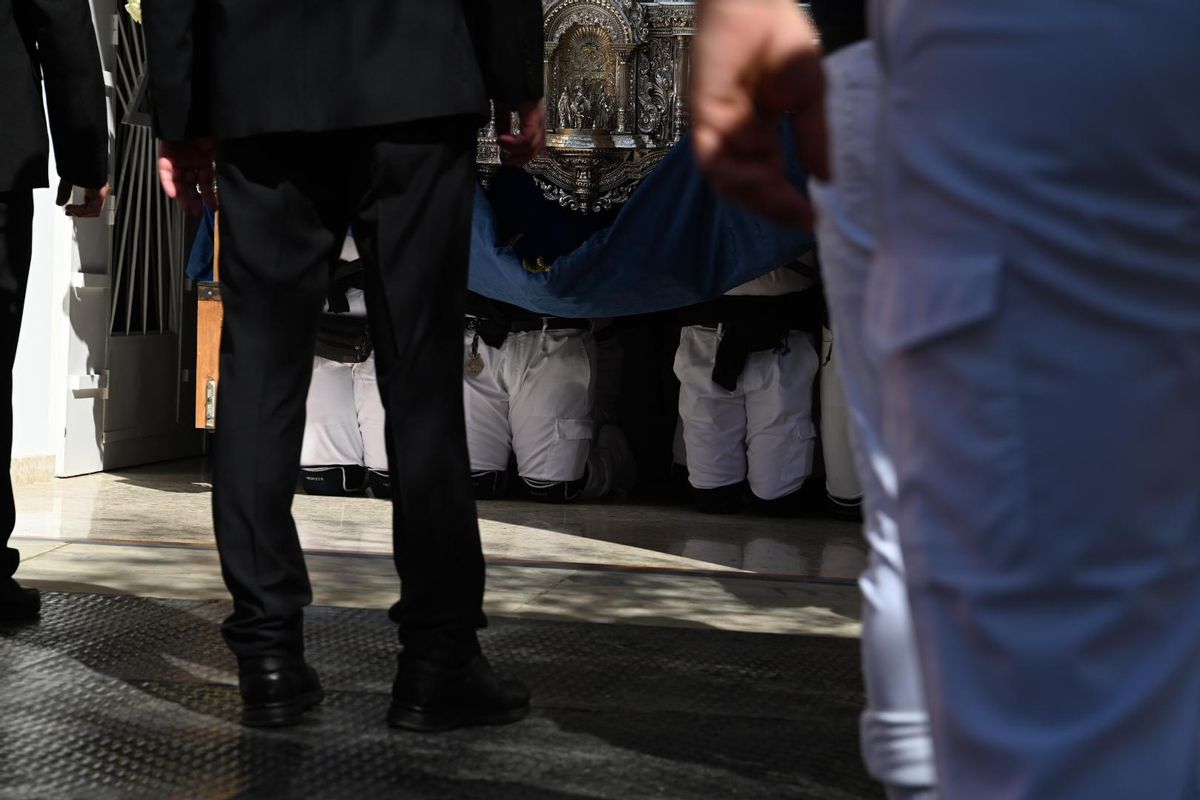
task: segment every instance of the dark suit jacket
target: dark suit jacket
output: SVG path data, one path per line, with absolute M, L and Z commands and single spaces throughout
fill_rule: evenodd
M 41 89 L 44 82 L 58 173 L 76 185 L 91 188 L 101 187 L 107 179 L 108 126 L 104 82 L 88 0 L 0 0 L 0 192 L 46 186 L 48 166 L 47 118 Z
M 156 0 L 143 4 L 156 132 L 167 141 L 211 135 L 223 140 L 268 133 L 299 131 L 320 132 L 463 114 L 484 117 L 488 98 L 511 103 L 539 99 L 544 89 L 541 0 Z

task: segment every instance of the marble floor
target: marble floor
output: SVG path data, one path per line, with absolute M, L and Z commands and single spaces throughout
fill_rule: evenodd
M 618 502 L 557 506 L 505 501 L 479 504 L 483 546 L 489 562 L 488 611 L 505 616 L 711 627 L 745 631 L 856 636 L 859 599 L 853 582 L 866 560 L 857 524 L 823 518 L 780 520 L 746 516 L 708 517 L 681 505 Z M 21 581 L 48 589 L 187 599 L 224 598 L 211 529 L 210 504 L 211 483 L 204 460 L 192 460 L 16 487 L 18 514 L 14 545 L 22 551 Z M 293 511 L 308 560 L 318 604 L 363 607 L 388 605 L 398 590 L 390 558 L 390 504 L 366 498 L 321 498 L 297 495 Z

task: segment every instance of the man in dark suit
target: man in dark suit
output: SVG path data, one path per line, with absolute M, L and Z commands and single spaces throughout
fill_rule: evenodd
M 402 597 L 392 609 L 402 647 L 388 720 L 394 726 L 423 731 L 518 720 L 528 711 L 528 693 L 520 683 L 497 679 L 479 650 L 484 574 L 463 421 L 461 340 L 474 184 L 475 135 L 494 99 L 501 121 L 518 112 L 521 132 L 500 137 L 514 163 L 530 159 L 544 142 L 541 5 L 537 0 L 286 0 L 158 0 L 145 6 L 152 94 L 161 146 L 159 168 L 165 191 L 192 210 L 210 190 L 214 159 L 221 206 L 221 288 L 225 310 L 214 463 L 214 524 L 225 580 L 235 602 L 223 634 L 239 661 L 245 725 L 291 725 L 324 697 L 317 676 L 305 663 L 301 615 L 312 594 L 290 508 L 297 478 L 318 319 L 345 232 L 351 225 L 366 268 L 366 294 L 381 394 L 387 414 L 387 448 L 393 483 L 395 557 Z
M 47 186 L 49 144 L 43 83 L 59 176 L 58 205 L 66 205 L 66 213 L 78 217 L 97 217 L 106 196 L 108 133 L 104 83 L 88 0 L 0 0 L 0 167 L 0 404 L 0 449 L 4 466 L 0 470 L 0 621 L 18 621 L 36 618 L 41 608 L 37 591 L 20 587 L 13 578 L 19 563 L 19 552 L 7 546 L 15 523 L 15 510 L 9 473 L 12 441 L 12 377 L 32 251 L 33 189 Z M 67 205 L 73 185 L 85 188 L 84 203 Z

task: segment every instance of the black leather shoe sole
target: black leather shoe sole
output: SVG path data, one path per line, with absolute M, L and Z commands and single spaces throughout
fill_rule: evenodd
M 0 607 L 0 624 L 16 625 L 32 623 L 38 621 L 40 617 L 40 610 L 19 609 L 13 609 Z
M 528 705 L 514 708 L 484 711 L 478 711 L 466 708 L 430 710 L 391 705 L 387 718 L 390 727 L 417 732 L 429 733 L 442 732 L 464 727 L 502 725 L 518 722 L 528 716 L 530 709 Z
M 301 695 L 293 700 L 252 706 L 243 706 L 241 722 L 244 726 L 260 728 L 272 728 L 293 726 L 302 722 L 303 714 L 321 704 L 325 696 L 322 688 L 318 688 L 316 691 Z
M 40 592 L 35 589 L 24 589 L 17 587 L 0 598 L 0 623 L 18 623 L 33 622 L 39 618 L 41 607 Z

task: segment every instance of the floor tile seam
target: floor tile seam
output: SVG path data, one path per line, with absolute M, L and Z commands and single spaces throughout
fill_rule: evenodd
M 24 564 L 46 555 L 60 551 L 71 546 L 75 542 L 64 541 L 49 549 L 20 559 L 19 564 Z M 40 539 L 40 541 L 57 541 L 47 538 L 45 539 Z M 22 537 L 28 540 L 35 537 Z
M 577 573 L 626 574 L 630 575 L 742 581 L 758 583 L 774 582 L 791 584 L 842 587 L 848 588 L 857 585 L 857 578 L 807 576 L 782 573 L 760 573 L 741 570 L 704 570 L 648 565 L 632 565 L 503 558 L 485 558 L 488 567 L 509 567 L 529 569 L 565 570 Z M 216 544 L 179 542 L 151 542 L 110 539 L 62 539 L 47 537 L 23 536 L 28 540 L 51 541 L 63 541 L 63 546 L 47 552 L 55 552 L 69 545 L 92 545 L 104 547 L 139 549 L 168 549 L 207 552 L 217 552 Z M 392 554 L 312 549 L 304 549 L 305 556 L 374 561 L 393 560 Z
M 560 588 L 578 574 L 578 571 L 570 571 L 565 574 L 551 586 L 544 589 L 538 592 L 532 597 L 522 602 L 514 609 L 512 609 L 512 613 L 517 614 L 523 613 L 532 604 L 536 603 Z

